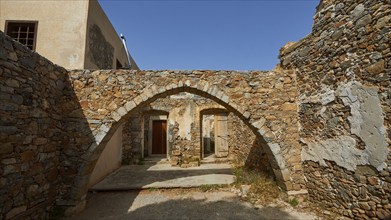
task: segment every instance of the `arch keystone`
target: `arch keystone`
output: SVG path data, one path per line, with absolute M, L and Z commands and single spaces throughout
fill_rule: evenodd
M 169 84 L 167 87 L 166 85 L 166 90 L 169 90 L 177 88 L 177 85 L 173 83 Z
M 178 83 L 178 87 L 183 87 L 184 86 L 182 81 L 180 80 Z

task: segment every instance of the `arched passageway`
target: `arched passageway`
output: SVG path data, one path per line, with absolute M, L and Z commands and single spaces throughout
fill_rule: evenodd
M 73 201 L 82 201 L 87 191 L 89 177 L 104 147 L 120 125 L 124 123 L 132 114 L 159 98 L 185 92 L 195 94 L 213 100 L 238 117 L 265 143 L 267 154 L 278 183 L 281 188 L 287 191 L 299 191 L 304 189 L 304 181 L 302 176 L 300 160 L 300 147 L 297 136 L 297 122 L 296 91 L 292 82 L 291 76 L 282 72 L 227 72 L 195 71 L 191 72 L 185 71 L 118 71 L 70 72 L 74 89 L 83 109 L 83 113 L 89 123 L 94 139 L 80 156 L 78 172 L 69 199 Z

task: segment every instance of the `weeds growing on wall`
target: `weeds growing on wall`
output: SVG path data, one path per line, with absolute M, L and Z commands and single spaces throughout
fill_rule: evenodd
M 289 200 L 289 204 L 294 207 L 298 205 L 299 203 L 299 201 L 295 198 L 293 198 Z

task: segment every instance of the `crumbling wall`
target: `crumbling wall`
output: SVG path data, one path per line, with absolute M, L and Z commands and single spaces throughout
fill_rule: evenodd
M 67 85 L 66 70 L 56 65 L 6 36 L 0 31 L 0 144 L 0 219 L 9 219 L 13 218 L 22 219 L 48 219 L 48 213 L 52 208 L 58 195 L 61 179 L 60 154 L 62 146 L 66 143 L 67 136 L 63 131 L 64 126 L 62 118 L 64 112 L 60 105 L 64 102 L 63 91 Z
M 158 99 L 142 109 L 136 114 L 131 115 L 125 124 L 123 132 L 123 160 L 125 164 L 136 163 L 142 158 L 142 138 L 144 138 L 144 156 L 147 156 L 148 141 L 149 118 L 151 115 L 168 114 L 168 151 L 170 160 L 173 165 L 187 164 L 191 161 L 195 162 L 199 160 L 201 156 L 201 141 L 200 137 L 201 133 L 200 123 L 202 119 L 202 112 L 206 110 L 212 115 L 224 111 L 223 107 L 212 100 L 188 93 L 185 93 Z M 272 172 L 267 155 L 263 148 L 264 144 L 261 139 L 256 137 L 252 130 L 238 117 L 229 112 L 228 123 L 228 137 L 229 153 L 228 157 L 230 161 L 235 161 L 250 168 L 262 170 L 263 171 Z M 144 135 L 142 132 L 142 126 L 144 126 Z
M 123 159 L 125 163 L 137 162 L 137 160 L 141 158 L 142 144 L 142 139 L 144 139 L 144 154 L 146 157 L 149 143 L 150 142 L 148 134 L 149 130 L 149 117 L 156 115 L 167 115 L 168 138 L 167 141 L 168 155 L 174 165 L 179 165 L 182 157 L 185 158 L 194 157 L 200 159 L 200 115 L 200 111 L 203 107 L 210 106 L 214 101 L 195 95 L 187 93 L 181 93 L 183 94 L 174 95 L 158 99 L 131 116 L 126 123 L 123 136 L 124 138 L 124 152 Z M 144 126 L 144 135 L 142 132 L 142 126 Z M 213 106 L 219 106 L 216 102 Z
M 199 103 L 198 101 L 201 97 L 192 94 L 184 93 L 182 96 L 178 95 L 170 97 L 171 101 L 171 106 L 167 104 L 166 108 L 170 108 L 168 118 L 168 148 L 172 166 L 173 165 L 180 165 L 184 167 L 191 162 L 195 162 L 194 165 L 197 165 L 200 160 L 200 133 L 199 112 L 198 107 Z
M 391 213 L 391 179 L 390 175 L 391 165 L 390 145 L 391 131 L 391 52 L 390 45 L 391 31 L 391 4 L 387 1 L 358 1 L 322 0 L 315 15 L 312 33 L 297 43 L 289 43 L 280 51 L 281 67 L 287 71 L 295 71 L 297 78 L 300 132 L 300 139 L 302 146 L 302 158 L 311 200 L 320 203 L 326 208 L 352 218 L 383 218 Z

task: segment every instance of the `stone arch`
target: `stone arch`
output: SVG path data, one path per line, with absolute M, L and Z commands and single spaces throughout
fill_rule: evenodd
M 122 123 L 126 121 L 130 114 L 140 110 L 141 108 L 157 99 L 182 92 L 186 92 L 198 95 L 213 100 L 240 118 L 257 136 L 262 138 L 270 130 L 264 125 L 267 121 L 263 118 L 250 123 L 250 115 L 245 106 L 240 106 L 230 99 L 229 95 L 224 92 L 219 86 L 211 85 L 208 81 L 200 80 L 194 85 L 188 80 L 184 82 L 181 81 L 177 84 L 170 84 L 169 86 L 161 87 L 154 85 L 146 88 L 137 96 L 116 109 L 115 111 L 111 112 L 110 116 L 112 123 L 106 124 L 102 124 L 96 129 L 95 136 L 95 142 L 91 144 L 83 158 L 85 158 L 85 162 L 81 166 L 73 188 L 71 192 L 71 199 L 77 202 L 77 206 L 76 210 L 81 210 L 85 203 L 86 194 L 88 190 L 88 185 L 89 177 L 95 165 L 96 161 L 103 150 L 107 142 Z M 291 184 L 289 178 L 290 172 L 283 159 L 280 150 L 280 146 L 275 140 L 269 139 L 263 139 L 268 147 L 268 154 L 272 157 L 270 161 L 278 184 L 283 190 L 290 190 L 289 184 Z
M 154 115 L 167 115 L 170 113 L 167 111 L 163 110 L 151 109 L 153 108 L 149 109 L 148 109 L 141 112 L 142 115 L 147 115 L 145 114 Z
M 206 106 L 208 107 L 204 108 L 200 111 L 200 115 L 207 114 L 222 113 L 226 113 L 227 111 L 226 109 L 213 106 Z

